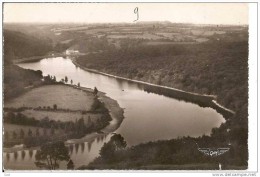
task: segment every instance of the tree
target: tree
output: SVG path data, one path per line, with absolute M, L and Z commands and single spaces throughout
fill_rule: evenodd
M 40 150 L 38 151 L 37 152 L 35 156 L 36 160 L 35 165 L 38 167 L 43 167 L 43 164 L 45 168 L 52 170 L 59 168 L 59 162 L 62 161 L 67 161 L 70 159 L 68 149 L 65 145 L 64 142 L 58 141 L 59 142 L 55 142 L 44 144 L 46 145 L 41 146 Z
M 36 130 L 36 136 L 40 136 L 40 133 L 38 127 Z
M 4 136 L 5 134 L 4 138 L 5 136 L 5 140 L 6 142 L 9 138 L 9 133 L 7 132 L 5 132 Z
M 55 134 L 55 130 L 54 127 L 51 127 L 51 135 L 54 135 Z
M 71 86 L 73 84 L 73 80 L 71 78 Z
M 78 84 L 78 87 L 80 87 L 80 81 Z
M 30 128 L 28 131 L 28 136 L 31 137 L 32 136 L 32 132 Z
M 55 110 L 57 110 L 57 105 L 55 103 L 53 106 L 54 111 Z
M 23 139 L 25 134 L 23 129 L 21 129 L 20 132 L 20 138 Z
M 45 127 L 43 130 L 44 137 L 45 136 L 47 135 L 47 131 Z
M 76 125 L 77 134 L 81 134 L 79 135 L 84 134 L 85 134 L 86 128 L 84 121 L 84 120 L 85 119 L 81 118 L 75 123 Z
M 53 80 L 55 83 L 56 81 L 56 77 L 54 75 Z
M 93 92 L 95 96 L 96 94 L 97 96 L 98 90 L 95 86 L 94 88 L 94 92 Z
M 68 163 L 67 164 L 67 169 L 74 169 L 74 164 L 72 160 L 70 159 Z
M 109 142 L 104 144 L 102 148 L 101 149 L 99 155 L 100 153 L 101 158 L 107 161 L 114 161 L 115 155 L 115 153 L 123 149 L 127 146 L 127 144 L 123 137 L 119 134 L 114 134 L 111 138 Z
M 53 82 L 53 80 L 51 76 L 49 74 L 48 76 L 44 76 L 44 82 L 48 84 Z
M 101 149 L 99 155 L 100 153 L 101 158 L 106 161 L 114 161 L 115 154 L 114 156 L 115 149 L 113 144 L 108 142 L 109 143 L 105 143 Z
M 17 134 L 14 130 L 13 132 L 13 139 L 16 139 L 17 138 Z
M 91 119 L 89 115 L 88 117 L 87 126 L 89 127 L 91 123 Z
M 68 81 L 68 77 L 66 75 L 65 77 L 65 83 L 69 82 Z
M 127 144 L 123 137 L 119 134 L 116 134 L 112 136 L 110 140 L 114 144 L 116 149 L 115 148 L 116 152 L 118 150 L 124 149 L 127 145 Z

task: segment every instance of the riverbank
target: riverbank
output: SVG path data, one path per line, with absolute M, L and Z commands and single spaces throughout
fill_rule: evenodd
M 54 53 L 56 54 L 51 54 L 40 56 L 36 56 L 24 58 L 16 59 L 12 60 L 13 64 L 23 63 L 30 62 L 35 62 L 41 60 L 45 58 L 49 58 L 64 57 L 70 56 L 71 57 L 75 57 L 85 55 L 88 53 L 80 53 L 72 54 L 58 53 Z
M 35 62 L 45 58 L 50 58 L 61 57 L 65 57 L 68 55 L 59 53 L 57 54 L 50 54 L 42 56 L 36 56 L 25 58 L 18 59 L 12 60 L 13 62 L 13 64 L 15 64 L 27 62 Z
M 109 111 L 109 113 L 112 119 L 108 125 L 100 131 L 101 133 L 94 132 L 87 135 L 82 138 L 78 139 L 74 139 L 68 140 L 64 143 L 67 144 L 72 144 L 84 142 L 90 142 L 99 136 L 103 135 L 104 134 L 108 134 L 113 132 L 119 128 L 124 118 L 124 112 L 123 108 L 120 107 L 116 100 L 114 100 L 106 96 L 106 94 L 102 92 L 98 92 L 98 99 L 105 104 L 105 106 Z M 86 91 L 91 91 L 93 90 L 88 88 L 82 87 L 79 88 Z
M 189 92 L 174 88 L 165 86 L 158 85 L 142 81 L 136 80 L 131 79 L 114 75 L 102 72 L 94 69 L 90 69 L 83 66 L 79 64 L 75 58 L 71 59 L 74 65 L 83 69 L 83 70 L 103 75 L 110 77 L 135 83 L 143 85 L 143 87 L 144 91 L 159 94 L 173 98 L 186 101 L 186 102 L 190 102 L 195 103 L 201 106 L 202 107 L 210 107 L 214 109 L 221 114 L 227 119 L 233 115 L 235 114 L 235 112 L 219 104 L 216 100 L 217 96 L 213 95 L 198 94 L 198 93 Z
M 124 118 L 124 112 L 123 110 L 119 105 L 116 100 L 110 99 L 112 98 L 107 97 L 105 93 L 99 92 L 98 95 L 98 99 L 102 102 L 103 102 L 105 106 L 109 112 L 109 116 L 110 115 L 112 119 L 106 127 L 105 127 L 101 130 L 88 134 L 82 138 L 78 139 L 67 140 L 66 139 L 65 144 L 72 144 L 80 142 L 88 142 L 96 138 L 101 135 L 110 133 L 116 130 L 121 124 Z M 27 148 L 23 145 L 17 145 L 10 148 L 3 148 L 3 151 L 7 153 L 8 153 L 25 150 L 36 150 L 40 148 L 38 147 L 33 147 Z M 77 89 L 88 93 L 92 95 L 93 94 L 93 90 L 89 88 L 81 87 L 77 87 Z M 75 88 L 75 87 L 70 85 L 66 85 L 66 87 L 71 87 Z

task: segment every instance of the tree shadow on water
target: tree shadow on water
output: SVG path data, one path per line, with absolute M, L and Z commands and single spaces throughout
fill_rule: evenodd
M 84 142 L 80 144 L 81 146 L 81 152 L 83 153 L 85 149 L 85 143 Z
M 24 159 L 26 154 L 24 150 L 21 152 L 21 157 L 23 161 Z

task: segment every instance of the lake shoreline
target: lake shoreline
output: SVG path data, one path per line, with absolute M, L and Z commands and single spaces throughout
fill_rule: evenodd
M 64 57 L 68 56 L 66 54 L 58 53 L 56 54 L 50 55 L 36 56 L 25 58 L 15 59 L 13 60 L 13 64 L 16 64 L 30 62 L 35 62 L 41 60 L 45 58 L 53 58 L 60 57 Z
M 123 108 L 120 107 L 117 101 L 105 95 L 107 94 L 99 91 L 98 95 L 98 99 L 105 104 L 105 106 L 109 111 L 109 115 L 110 115 L 112 119 L 109 124 L 104 128 L 99 131 L 103 133 L 100 133 L 94 132 L 86 135 L 83 137 L 79 139 L 71 139 L 66 141 L 65 144 L 72 144 L 85 142 L 89 142 L 101 135 L 108 134 L 113 132 L 118 129 L 123 121 L 124 117 L 124 112 Z M 89 91 L 93 89 L 91 89 L 83 87 L 80 87 L 81 90 Z
M 101 135 L 108 134 L 113 132 L 120 127 L 121 124 L 124 118 L 124 112 L 123 108 L 120 107 L 117 101 L 107 96 L 106 97 L 106 93 L 100 92 L 98 94 L 98 99 L 105 104 L 106 109 L 107 108 L 112 119 L 107 126 L 97 132 L 103 132 L 101 133 L 94 132 L 86 135 L 82 138 L 76 139 L 71 139 L 64 141 L 66 145 L 79 143 L 84 142 L 89 142 Z M 22 145 L 18 145 L 20 146 L 16 146 L 8 148 L 3 147 L 3 152 L 6 153 L 12 153 L 17 151 L 30 150 L 39 150 L 40 148 L 39 146 L 26 148 Z M 93 93 L 93 89 L 84 87 L 77 87 L 77 89 L 91 93 Z M 69 85 L 64 85 L 66 86 L 75 88 L 75 86 Z
M 177 99 L 182 100 L 200 105 L 202 107 L 210 107 L 217 111 L 219 113 L 223 115 L 225 119 L 230 119 L 228 118 L 232 116 L 236 113 L 232 110 L 227 108 L 220 104 L 216 101 L 217 96 L 213 95 L 200 94 L 186 91 L 170 87 L 154 84 L 148 82 L 136 80 L 131 79 L 106 73 L 93 69 L 87 68 L 79 64 L 76 59 L 76 56 L 71 56 L 70 58 L 73 64 L 78 67 L 86 71 L 110 77 L 143 85 L 146 92 L 150 92 L 166 96 Z M 44 58 L 47 58 L 64 57 L 68 55 L 61 54 L 57 54 L 55 55 L 42 56 L 38 56 L 27 58 L 21 59 L 17 59 L 13 61 L 15 64 L 29 62 L 34 61 L 38 61 Z
M 131 79 L 106 73 L 94 69 L 90 69 L 83 66 L 79 64 L 75 58 L 71 58 L 72 63 L 76 66 L 79 67 L 84 70 L 90 72 L 107 76 L 126 81 L 129 81 L 134 83 L 141 84 L 144 86 L 144 91 L 150 92 L 158 94 L 185 101 L 195 103 L 202 107 L 210 107 L 217 111 L 219 113 L 223 115 L 225 119 L 227 119 L 235 114 L 235 112 L 234 111 L 227 108 L 220 104 L 216 101 L 217 96 L 213 95 L 198 94 L 198 93 L 184 91 L 182 90 L 170 87 L 158 85 L 142 81 L 136 80 Z

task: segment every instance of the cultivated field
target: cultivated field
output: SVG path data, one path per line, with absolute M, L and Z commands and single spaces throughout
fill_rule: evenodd
M 30 107 L 34 108 L 43 107 L 48 107 L 48 105 L 51 109 L 55 103 L 56 104 L 58 109 L 80 110 L 90 110 L 93 103 L 94 96 L 92 93 L 88 93 L 75 88 L 70 87 L 62 85 L 49 85 L 33 89 L 18 97 L 6 102 L 5 107 L 19 108 L 20 107 Z

